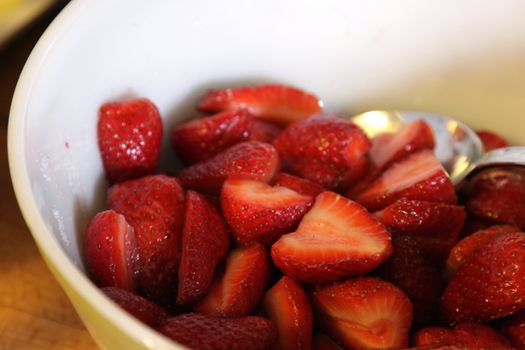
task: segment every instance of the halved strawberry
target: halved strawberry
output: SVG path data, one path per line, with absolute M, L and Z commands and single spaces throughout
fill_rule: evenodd
M 138 295 L 135 294 L 117 287 L 105 287 L 100 290 L 121 307 L 129 313 L 144 323 L 152 327 L 155 327 L 163 323 L 169 316 L 165 310 L 159 306 Z
M 492 131 L 482 130 L 475 131 L 483 144 L 485 152 L 491 151 L 491 150 L 499 148 L 507 147 L 509 142 L 500 135 Z
M 216 266 L 221 262 L 228 252 L 230 241 L 230 237 L 223 220 L 216 208 L 202 195 L 196 192 L 188 190 L 185 197 L 185 218 L 182 236 L 182 254 L 178 274 L 179 280 L 177 302 L 181 304 L 186 304 L 197 301 L 206 295 L 212 282 Z
M 230 176 L 237 177 L 248 178 L 268 182 L 273 178 L 279 166 L 279 157 L 277 151 L 272 145 L 255 141 L 249 141 L 237 144 L 206 160 L 183 169 L 179 174 L 182 183 L 185 187 L 197 190 L 214 193 L 219 193 L 221 187 L 226 178 Z
M 291 173 L 319 184 L 328 189 L 345 188 L 365 173 L 368 166 L 368 159 L 367 155 L 371 145 L 369 140 L 363 131 L 346 119 L 328 115 L 316 115 L 292 124 L 282 132 L 273 142 L 281 157 L 284 168 Z
M 273 84 L 264 85 L 249 87 L 239 87 L 216 90 L 211 90 L 204 95 L 199 102 L 197 107 L 200 111 L 209 112 L 214 112 L 244 108 L 248 110 L 250 114 L 258 118 L 281 125 L 287 125 L 311 115 L 320 112 L 322 108 L 322 104 L 317 97 L 298 89 L 288 86 Z
M 373 167 L 380 171 L 390 165 L 407 157 L 408 155 L 424 149 L 433 149 L 435 145 L 433 132 L 430 126 L 423 120 L 418 120 L 407 124 L 394 134 L 383 134 L 378 136 L 372 140 L 372 147 L 370 151 L 370 157 Z
M 466 321 L 484 322 L 506 316 L 525 307 L 525 233 L 509 233 L 489 242 L 478 252 L 474 254 L 463 264 L 452 278 L 444 292 L 441 301 L 441 312 L 443 320 L 451 324 Z
M 229 178 L 224 183 L 221 194 L 221 201 L 222 213 L 238 244 L 243 245 L 256 241 L 268 246 L 272 244 L 281 236 L 296 229 L 300 221 L 313 202 L 313 198 L 298 193 L 286 187 L 278 186 L 271 186 L 263 182 L 252 180 Z
M 124 215 L 129 224 L 134 228 L 138 250 L 139 280 L 141 288 L 147 298 L 166 307 L 170 306 L 174 301 L 177 290 L 177 279 L 180 256 L 182 229 L 184 214 L 184 192 L 177 179 L 163 175 L 153 175 L 134 180 L 129 180 L 112 186 L 108 191 L 108 204 L 110 208 Z
M 476 232 L 466 237 L 457 243 L 451 250 L 446 263 L 446 273 L 449 278 L 455 274 L 456 272 L 471 256 L 479 251 L 489 242 L 508 233 L 515 232 L 520 232 L 520 229 L 514 226 L 506 225 L 496 225 Z
M 498 323 L 499 329 L 502 334 L 519 350 L 525 350 L 525 309 L 520 311 L 519 311 L 514 314 L 503 319 Z
M 322 333 L 318 333 L 313 337 L 312 344 L 312 350 L 344 350 L 330 338 L 324 334 Z
M 393 203 L 399 199 L 404 197 L 409 199 L 450 204 L 455 204 L 457 199 L 453 186 L 445 171 L 431 150 L 422 150 L 406 158 L 402 161 L 394 164 L 390 167 L 364 191 L 358 196 L 356 200 L 368 209 L 372 211 L 377 211 Z
M 286 187 L 299 193 L 305 195 L 310 196 L 314 198 L 321 193 L 325 191 L 325 189 L 319 185 L 311 181 L 284 172 L 280 172 L 275 176 L 275 181 L 276 185 Z
M 149 99 L 135 99 L 123 102 L 110 102 L 104 104 L 99 108 L 97 130 L 98 144 L 107 178 L 111 183 L 119 182 L 124 180 L 137 178 L 154 173 L 158 162 L 163 130 L 162 122 L 158 109 Z
M 250 316 L 238 318 L 217 318 L 191 313 L 169 318 L 164 324 L 158 327 L 158 331 L 179 343 L 189 348 L 194 349 L 235 350 L 270 350 L 275 342 L 277 336 L 275 328 L 270 321 L 264 318 L 255 316 Z
M 172 144 L 176 153 L 185 164 L 193 164 L 208 159 L 233 145 L 250 139 L 253 122 L 251 117 L 246 110 L 242 110 L 229 111 L 216 114 L 212 116 L 192 120 L 174 128 L 172 134 Z
M 318 196 L 312 209 L 306 214 L 295 232 L 283 235 L 272 247 L 271 253 L 275 265 L 287 275 L 298 280 L 313 283 L 325 283 L 342 279 L 347 277 L 365 274 L 374 269 L 391 255 L 392 249 L 390 234 L 380 222 L 358 204 L 332 192 L 323 192 Z
M 250 136 L 250 141 L 258 141 L 262 142 L 271 143 L 282 131 L 282 129 L 276 125 L 272 123 L 266 122 L 262 120 L 257 119 L 253 119 L 253 121 Z
M 264 247 L 257 243 L 236 249 L 231 251 L 227 259 L 224 273 L 216 278 L 211 287 L 206 297 L 195 305 L 195 310 L 201 314 L 224 317 L 238 317 L 248 315 L 257 306 L 264 294 L 268 283 L 270 272 L 270 263 L 269 258 Z
M 264 309 L 266 313 L 277 328 L 278 334 L 278 340 L 273 349 L 285 350 L 302 349 L 311 349 L 312 341 L 313 316 L 310 304 L 302 287 L 290 277 L 284 276 L 270 289 L 266 293 L 264 299 Z
M 86 267 L 89 274 L 94 283 L 99 287 L 114 286 L 133 292 L 137 290 L 137 267 L 138 254 L 135 233 L 132 226 L 128 224 L 124 216 L 112 210 L 107 210 L 97 214 L 91 221 L 86 231 L 84 238 L 84 256 L 86 260 Z
M 326 333 L 342 344 L 344 348 L 353 349 L 399 349 L 407 346 L 409 329 L 412 321 L 412 306 L 406 295 L 400 290 L 391 284 L 376 278 L 365 277 L 318 287 L 311 294 L 311 299 L 316 319 Z

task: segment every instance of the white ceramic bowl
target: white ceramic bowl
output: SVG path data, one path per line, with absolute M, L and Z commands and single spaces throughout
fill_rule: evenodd
M 457 116 L 477 128 L 488 128 L 504 133 L 514 144 L 525 144 L 525 2 L 518 0 L 493 2 L 473 0 L 398 1 L 292 0 L 241 1 L 169 0 L 77 0 L 71 2 L 44 34 L 28 61 L 20 79 L 12 105 L 9 126 L 9 161 L 16 194 L 24 215 L 43 256 L 97 342 L 104 347 L 114 349 L 176 349 L 176 345 L 130 317 L 105 298 L 86 277 L 81 255 L 80 238 L 90 217 L 103 207 L 105 183 L 96 142 L 97 109 L 102 102 L 125 97 L 146 96 L 157 104 L 165 121 L 166 136 L 177 121 L 190 116 L 196 97 L 207 88 L 254 82 L 281 82 L 307 89 L 322 97 L 328 110 L 340 113 L 355 113 L 370 109 L 424 110 Z M 172 156 L 168 150 L 165 162 Z

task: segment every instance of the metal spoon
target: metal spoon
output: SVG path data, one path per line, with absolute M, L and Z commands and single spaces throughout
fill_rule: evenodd
M 505 165 L 516 165 L 525 166 L 525 147 L 510 147 L 498 149 L 485 153 L 481 141 L 475 132 L 465 124 L 451 117 L 424 112 L 404 111 L 371 111 L 348 118 L 354 123 L 361 127 L 367 135 L 371 138 L 383 133 L 390 133 L 395 132 L 408 122 L 423 119 L 430 125 L 434 132 L 436 146 L 434 150 L 437 157 L 449 174 L 452 182 L 455 186 L 459 186 L 469 175 L 484 168 Z

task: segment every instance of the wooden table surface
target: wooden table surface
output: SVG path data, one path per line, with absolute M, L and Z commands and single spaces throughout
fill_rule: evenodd
M 8 169 L 7 150 L 7 118 L 9 105 L 16 81 L 22 66 L 35 42 L 49 21 L 55 16 L 58 9 L 55 9 L 44 18 L 40 20 L 0 51 L 0 191 L 1 195 L 0 204 L 0 350 L 42 350 L 91 350 L 98 349 L 62 290 L 43 261 L 19 210 L 12 187 Z

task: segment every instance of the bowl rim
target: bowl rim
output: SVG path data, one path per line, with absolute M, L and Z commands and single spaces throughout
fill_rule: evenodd
M 80 15 L 97 3 L 90 0 L 72 0 L 58 15 L 44 32 L 33 49 L 24 66 L 17 83 L 11 104 L 9 116 L 7 141 L 9 170 L 16 198 L 22 214 L 44 260 L 70 300 L 71 297 L 65 287 L 66 285 L 82 298 L 84 302 L 94 309 L 135 342 L 148 349 L 183 349 L 183 347 L 134 318 L 107 297 L 95 286 L 87 276 L 78 269 L 68 257 L 45 223 L 38 209 L 35 198 L 32 192 L 26 164 L 24 135 L 28 105 L 33 92 L 33 88 L 37 76 L 44 64 L 49 53 L 67 31 L 68 27 L 74 24 Z

